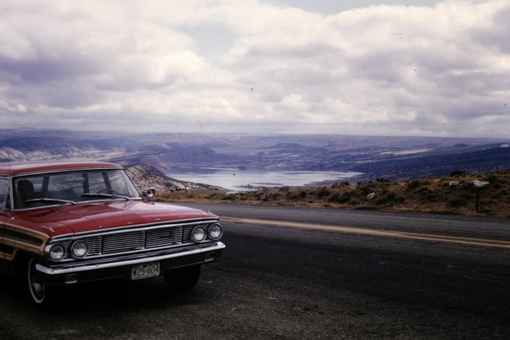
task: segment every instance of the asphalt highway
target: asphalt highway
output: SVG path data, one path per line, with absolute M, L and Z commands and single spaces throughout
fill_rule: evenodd
M 223 240 L 227 247 L 221 261 L 203 267 L 201 280 L 193 291 L 186 293 L 173 293 L 168 290 L 163 279 L 151 279 L 134 282 L 110 282 L 71 286 L 64 290 L 56 308 L 48 311 L 41 311 L 29 304 L 15 282 L 0 280 L 0 339 L 260 339 L 510 339 L 510 225 L 508 220 L 420 214 L 402 214 L 368 211 L 204 204 L 193 204 L 221 216 L 226 231 Z

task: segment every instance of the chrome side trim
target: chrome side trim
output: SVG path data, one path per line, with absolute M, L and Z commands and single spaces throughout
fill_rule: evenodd
M 215 246 L 210 247 L 193 249 L 182 252 L 175 253 L 150 257 L 146 257 L 137 259 L 118 262 L 89 265 L 78 267 L 53 269 L 49 267 L 40 264 L 36 264 L 36 270 L 48 275 L 53 275 L 68 274 L 72 273 L 96 270 L 112 268 L 124 266 L 128 266 L 164 260 L 174 258 L 214 251 L 222 250 L 226 247 L 222 242 L 218 242 Z

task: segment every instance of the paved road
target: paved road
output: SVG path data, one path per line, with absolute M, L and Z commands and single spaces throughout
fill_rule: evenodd
M 194 291 L 184 294 L 169 293 L 163 279 L 155 279 L 126 284 L 115 282 L 72 287 L 64 292 L 57 309 L 45 312 L 38 311 L 24 301 L 22 292 L 11 282 L 0 282 L 0 339 L 70 339 L 83 338 L 104 339 L 434 339 L 506 339 L 510 337 L 510 291 L 509 224 L 507 220 L 467 218 L 405 214 L 277 207 L 253 207 L 229 205 L 196 205 L 224 216 L 226 250 L 222 261 L 204 267 L 201 281 Z M 421 239 L 418 235 L 435 235 L 433 239 Z M 472 240 L 481 240 L 483 244 L 473 244 Z

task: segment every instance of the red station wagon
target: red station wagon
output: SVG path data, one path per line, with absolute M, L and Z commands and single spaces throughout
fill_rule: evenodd
M 194 287 L 199 279 L 201 265 L 219 260 L 226 245 L 219 241 L 224 233 L 217 215 L 195 209 L 149 201 L 155 192 L 151 189 L 144 191 L 141 196 L 121 166 L 112 163 L 92 162 L 26 162 L 22 163 L 0 163 L 0 272 L 23 279 L 32 300 L 39 305 L 48 304 L 58 286 L 90 281 L 120 278 L 136 280 L 163 275 L 167 283 L 174 289 L 188 289 Z

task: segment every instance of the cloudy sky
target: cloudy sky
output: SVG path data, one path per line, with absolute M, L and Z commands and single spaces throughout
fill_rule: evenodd
M 79 130 L 106 130 L 187 132 L 304 133 L 473 137 L 508 137 L 510 129 L 510 2 L 506 0 L 387 1 L 347 0 L 144 0 L 75 1 L 1 0 L 0 12 L 0 128 L 59 128 Z

